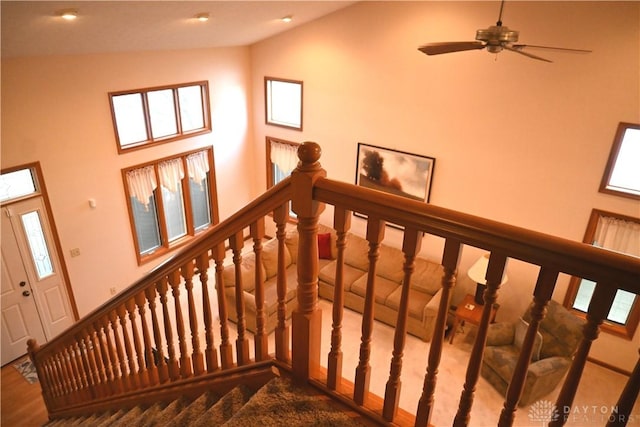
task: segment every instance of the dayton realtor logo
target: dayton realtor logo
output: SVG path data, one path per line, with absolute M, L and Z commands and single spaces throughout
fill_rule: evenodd
M 552 402 L 545 400 L 540 400 L 530 406 L 528 416 L 531 421 L 540 422 L 543 426 L 553 421 L 557 421 L 561 416 L 568 423 L 576 425 L 589 425 L 587 424 L 601 425 L 608 422 L 620 422 L 628 424 L 635 423 L 640 423 L 640 414 L 631 414 L 627 417 L 618 413 L 618 406 L 596 405 L 587 405 L 565 406 L 559 408 Z

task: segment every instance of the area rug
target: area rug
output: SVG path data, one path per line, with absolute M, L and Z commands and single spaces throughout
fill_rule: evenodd
M 16 369 L 22 374 L 26 381 L 32 384 L 38 382 L 38 379 L 35 367 L 31 361 L 28 357 L 26 357 L 12 364 L 12 366 Z

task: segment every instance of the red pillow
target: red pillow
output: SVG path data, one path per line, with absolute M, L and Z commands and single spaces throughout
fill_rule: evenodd
M 318 245 L 319 259 L 332 259 L 331 254 L 331 237 L 330 233 L 326 233 L 317 235 Z

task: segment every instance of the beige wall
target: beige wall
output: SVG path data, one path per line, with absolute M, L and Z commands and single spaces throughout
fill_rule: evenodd
M 160 261 L 137 267 L 121 172 L 121 168 L 201 147 L 213 145 L 216 165 L 220 217 L 225 219 L 255 195 L 250 176 L 236 173 L 253 154 L 250 148 L 249 85 L 249 49 L 243 48 L 191 50 L 187 51 L 43 57 L 2 60 L 2 168 L 37 161 L 41 164 L 73 289 L 81 317 L 111 297 L 108 288 L 115 287 L 119 292 Z M 209 80 L 213 133 L 121 155 L 117 154 L 107 92 L 189 82 L 198 80 Z M 71 259 L 69 250 L 78 247 L 82 254 Z M 87 202 L 90 197 L 96 200 L 98 208 L 91 210 Z
M 555 61 L 551 65 L 506 51 L 495 56 L 482 50 L 431 57 L 416 51 L 420 44 L 434 41 L 473 40 L 475 30 L 495 24 L 499 6 L 498 2 L 362 2 L 309 24 L 257 44 L 251 47 L 255 146 L 262 157 L 265 135 L 296 141 L 314 140 L 323 146 L 322 163 L 331 178 L 349 182 L 354 180 L 357 142 L 361 142 L 436 157 L 431 200 L 433 204 L 580 241 L 592 207 L 640 217 L 639 202 L 597 192 L 617 124 L 621 121 L 640 122 L 640 4 L 633 2 L 506 2 L 503 24 L 520 31 L 520 41 L 525 43 L 593 49 L 589 55 L 530 50 Z M 297 132 L 264 125 L 263 76 L 304 80 L 304 132 Z M 509 281 L 500 293 L 499 321 L 519 316 L 530 301 L 537 270 L 514 260 L 508 266 Z M 594 357 L 631 371 L 636 362 L 640 336 L 638 332 L 632 342 L 604 335 L 591 352 Z M 428 237 L 424 255 L 438 258 L 442 242 Z M 455 297 L 457 301 L 475 285 L 463 273 Z M 462 272 L 479 256 L 479 252 L 467 247 L 463 255 Z M 563 299 L 568 278 L 563 277 L 553 298 Z M 387 237 L 398 242 L 399 234 L 390 228 Z M 353 228 L 362 230 L 363 220 L 354 220 Z

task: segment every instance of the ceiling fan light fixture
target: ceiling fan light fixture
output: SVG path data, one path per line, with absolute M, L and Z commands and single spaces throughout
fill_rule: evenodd
M 281 21 L 285 23 L 288 23 L 292 22 L 293 18 L 293 16 L 292 15 L 288 15 L 281 18 Z
M 203 13 L 198 13 L 195 17 L 198 21 L 202 22 L 206 22 L 209 20 L 210 16 L 211 15 L 207 12 L 201 12 Z
M 78 15 L 78 11 L 75 9 L 67 9 L 59 11 L 58 15 L 62 18 L 68 21 L 71 21 L 77 19 Z

